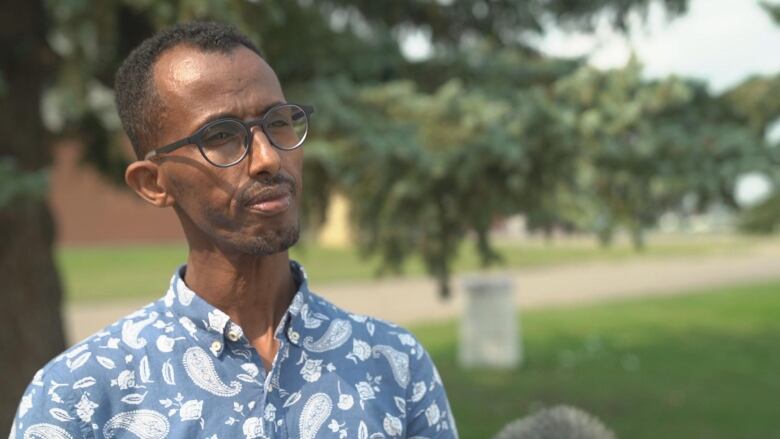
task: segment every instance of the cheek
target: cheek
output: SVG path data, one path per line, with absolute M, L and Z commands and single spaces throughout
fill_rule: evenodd
M 300 192 L 303 188 L 303 152 L 302 147 L 291 152 L 290 156 L 288 157 L 284 166 L 290 176 L 294 178 L 298 191 L 299 199 L 300 197 Z
M 204 217 L 215 218 L 229 216 L 232 204 L 234 184 L 226 180 L 220 179 L 204 170 L 187 171 L 172 175 L 168 180 L 177 205 L 189 216 L 195 220 Z

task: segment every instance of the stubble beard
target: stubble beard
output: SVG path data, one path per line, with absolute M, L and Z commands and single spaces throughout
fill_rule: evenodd
M 181 220 L 189 239 L 188 229 L 197 230 L 197 234 L 204 237 L 214 245 L 229 253 L 253 256 L 267 256 L 286 251 L 298 242 L 300 235 L 300 218 L 296 215 L 294 219 L 275 227 L 264 227 L 260 230 L 252 233 L 246 230 L 242 230 L 236 223 L 224 217 L 221 212 L 207 211 L 206 216 L 207 220 L 199 224 L 210 224 L 211 226 L 200 226 L 178 206 L 173 206 Z M 190 247 L 194 242 L 190 240 Z
M 245 242 L 241 243 L 239 250 L 243 253 L 255 256 L 267 256 L 285 251 L 290 248 L 298 242 L 300 235 L 300 220 L 296 219 L 294 222 L 279 229 L 271 230 L 263 230 L 259 235 L 252 237 Z

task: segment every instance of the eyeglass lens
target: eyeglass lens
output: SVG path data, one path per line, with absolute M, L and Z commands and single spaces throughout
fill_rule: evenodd
M 250 134 L 240 122 L 229 120 L 225 120 L 208 127 L 203 133 L 201 140 L 202 150 L 208 160 L 217 165 L 228 165 L 234 163 L 242 158 L 249 144 L 246 137 Z M 266 113 L 263 123 L 263 131 L 271 143 L 279 149 L 291 149 L 299 146 L 305 137 L 308 127 L 307 116 L 301 108 L 295 105 L 284 105 L 275 108 Z

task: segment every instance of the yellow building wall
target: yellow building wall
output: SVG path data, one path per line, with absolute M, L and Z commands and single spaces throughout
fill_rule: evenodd
M 349 203 L 347 199 L 343 194 L 335 193 L 331 197 L 327 213 L 326 221 L 320 229 L 316 240 L 322 245 L 328 247 L 344 248 L 352 245 L 353 241 L 348 219 L 349 215 Z

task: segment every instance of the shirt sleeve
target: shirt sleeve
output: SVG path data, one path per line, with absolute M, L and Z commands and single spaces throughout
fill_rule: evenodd
M 42 369 L 36 373 L 32 381 L 28 386 L 23 395 L 14 418 L 9 439 L 20 439 L 27 437 L 86 438 L 92 438 L 91 432 L 84 428 L 85 426 L 74 412 L 73 395 L 70 383 L 56 378 Z
M 434 364 L 428 353 L 418 341 L 417 343 L 418 355 L 412 355 L 410 361 L 410 371 L 411 379 L 407 393 L 407 438 L 458 438 L 456 426 L 442 381 Z

